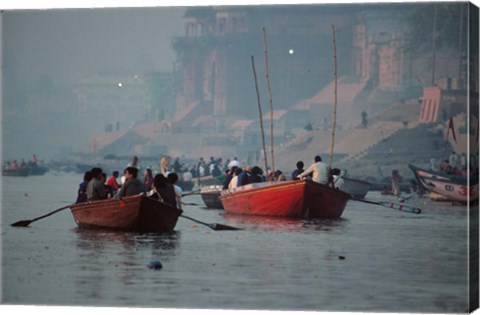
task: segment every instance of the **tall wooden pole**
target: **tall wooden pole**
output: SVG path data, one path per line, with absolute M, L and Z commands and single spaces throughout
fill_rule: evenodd
M 251 60 L 253 73 L 254 77 L 256 91 L 258 107 L 259 111 L 260 124 L 262 139 L 263 152 L 264 156 L 265 168 L 265 172 L 267 172 L 268 171 L 267 154 L 265 143 L 265 138 L 263 124 L 262 110 L 261 107 L 260 96 L 258 86 L 258 82 L 255 67 L 254 61 L 254 57 L 252 56 L 251 55 Z
M 263 28 L 263 42 L 265 58 L 266 79 L 269 98 L 270 110 L 270 136 L 271 150 L 272 172 L 275 172 L 274 153 L 274 149 L 273 128 L 273 107 L 271 89 L 268 68 L 268 52 L 267 47 L 266 30 L 267 29 Z
M 333 24 L 332 26 L 333 40 L 333 46 L 334 68 L 334 96 L 333 117 L 333 121 L 332 132 L 331 145 L 329 159 L 329 166 L 330 170 L 332 168 L 333 156 L 335 137 L 336 119 L 337 97 L 337 70 L 336 49 L 336 43 L 335 28 Z
M 433 25 L 432 44 L 432 83 L 431 81 L 432 86 L 435 86 L 435 77 L 436 49 L 436 35 L 437 11 L 437 5 L 434 5 L 434 10 Z

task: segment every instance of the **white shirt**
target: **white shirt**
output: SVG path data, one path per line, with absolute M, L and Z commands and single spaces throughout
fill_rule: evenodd
M 234 166 L 235 166 L 239 167 L 240 165 L 239 161 L 237 160 L 233 160 L 228 163 L 228 168 L 230 169 Z
M 232 190 L 237 187 L 238 180 L 238 176 L 236 174 L 231 180 L 228 186 L 228 189 L 231 190 Z
M 312 164 L 303 172 L 296 177 L 301 178 L 302 178 L 312 173 L 312 180 L 319 183 L 327 184 L 328 182 L 328 176 L 329 172 L 328 169 L 328 165 L 320 161 Z
M 344 180 L 342 176 L 334 175 L 333 174 L 333 178 L 334 186 L 335 188 L 342 189 L 342 188 L 344 184 Z

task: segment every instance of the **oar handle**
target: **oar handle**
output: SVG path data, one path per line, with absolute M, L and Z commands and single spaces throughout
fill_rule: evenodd
M 419 214 L 423 211 L 421 209 L 413 206 L 402 204 L 392 202 L 382 201 L 377 202 L 364 199 L 354 198 L 350 198 L 353 200 L 366 203 L 378 205 L 397 210 L 407 212 L 418 214 Z

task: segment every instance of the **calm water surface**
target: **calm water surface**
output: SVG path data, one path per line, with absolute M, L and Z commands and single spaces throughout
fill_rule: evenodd
M 205 209 L 199 196 L 186 196 L 183 201 L 199 205 L 185 207 L 184 214 L 208 223 L 220 223 L 241 227 L 243 231 L 216 231 L 180 217 L 174 234 L 165 235 L 83 230 L 77 228 L 69 209 L 33 223 L 27 228 L 11 227 L 11 223 L 40 216 L 74 201 L 81 174 L 47 175 L 24 178 L 2 177 L 2 304 L 43 305 L 122 306 L 171 308 L 340 311 L 395 312 L 465 312 L 468 308 L 468 211 L 466 207 L 432 202 L 428 199 L 410 199 L 409 203 L 421 207 L 424 211 L 419 215 L 400 212 L 379 206 L 350 201 L 340 220 L 309 221 L 275 218 L 224 215 L 222 211 Z M 158 258 L 164 266 L 161 270 L 148 269 L 148 263 Z M 373 200 L 389 200 L 388 196 L 370 192 L 367 198 Z

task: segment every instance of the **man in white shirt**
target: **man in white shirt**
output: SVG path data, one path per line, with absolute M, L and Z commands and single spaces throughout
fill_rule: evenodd
M 231 160 L 228 164 L 228 169 L 230 169 L 234 166 L 235 166 L 239 167 L 240 165 L 239 161 L 238 161 L 237 157 L 234 157 L 233 160 Z
M 318 154 L 314 159 L 315 162 L 309 166 L 306 170 L 297 176 L 297 177 L 301 179 L 305 177 L 310 174 L 312 174 L 312 180 L 316 182 L 324 184 L 328 184 L 329 174 L 329 168 L 327 164 L 323 163 L 321 158 Z

